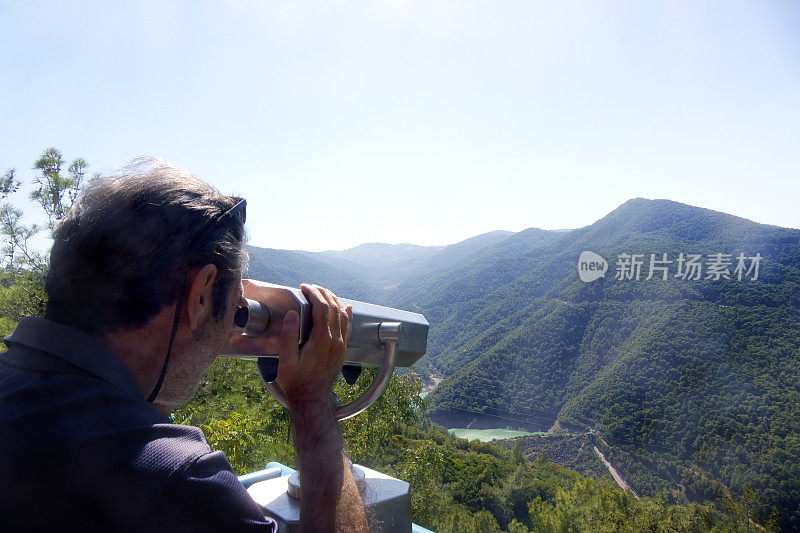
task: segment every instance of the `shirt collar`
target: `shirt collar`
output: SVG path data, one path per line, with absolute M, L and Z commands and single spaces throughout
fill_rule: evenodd
M 8 345 L 17 344 L 48 353 L 64 360 L 91 373 L 134 397 L 143 398 L 142 393 L 133 376 L 120 360 L 108 349 L 88 334 L 76 328 L 44 319 L 32 317 L 26 317 L 21 319 L 17 327 L 4 341 Z

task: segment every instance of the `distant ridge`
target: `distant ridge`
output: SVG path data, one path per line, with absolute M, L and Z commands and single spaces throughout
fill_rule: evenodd
M 568 232 L 552 242 L 509 256 L 491 256 L 456 275 L 416 287 L 404 304 L 417 306 L 433 324 L 427 359 L 433 371 L 445 379 L 426 399 L 431 403 L 433 418 L 470 413 L 528 420 L 528 429 L 544 429 L 555 420 L 582 428 L 597 427 L 613 447 L 626 451 L 614 461 L 637 492 L 651 495 L 660 490 L 681 490 L 691 499 L 710 499 L 725 486 L 739 492 L 745 481 L 764 496 L 760 504 L 763 517 L 777 504 L 795 529 L 800 528 L 800 478 L 794 473 L 800 454 L 800 231 L 756 222 L 728 214 L 668 200 L 631 199 L 590 226 Z M 666 254 L 674 260 L 681 254 L 760 254 L 763 258 L 758 279 L 685 280 L 673 277 L 635 280 L 616 280 L 613 264 L 606 276 L 586 284 L 577 276 L 577 258 L 587 249 L 612 262 L 621 254 Z M 665 466 L 663 471 L 652 467 L 654 454 Z
M 437 270 L 511 236 L 512 232 L 499 230 L 486 233 L 447 246 L 422 246 L 405 243 L 401 244 L 367 243 L 343 251 L 307 252 L 298 252 L 342 269 L 351 269 L 357 266 L 361 275 L 372 283 L 383 288 L 395 287 L 411 275 L 421 274 Z

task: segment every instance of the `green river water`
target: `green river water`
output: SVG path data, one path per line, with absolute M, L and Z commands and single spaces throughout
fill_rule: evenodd
M 490 429 L 450 428 L 448 431 L 457 437 L 472 440 L 476 439 L 483 442 L 488 442 L 495 439 L 505 439 L 529 435 L 543 435 L 547 432 L 532 432 L 520 431 L 496 428 Z

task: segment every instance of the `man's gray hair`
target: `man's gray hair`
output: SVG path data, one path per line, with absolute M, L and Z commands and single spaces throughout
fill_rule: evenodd
M 215 263 L 218 270 L 213 292 L 213 311 L 217 321 L 224 316 L 230 291 L 246 267 L 247 257 L 243 219 L 225 216 L 201 243 L 193 243 L 219 216 L 237 203 L 237 198 L 222 195 L 213 187 L 192 174 L 160 159 L 143 157 L 113 176 L 92 181 L 67 215 L 56 225 L 46 286 L 48 295 L 46 318 L 79 328 L 91 334 L 104 334 L 143 326 L 165 306 L 175 303 L 181 284 L 186 283 L 186 269 Z

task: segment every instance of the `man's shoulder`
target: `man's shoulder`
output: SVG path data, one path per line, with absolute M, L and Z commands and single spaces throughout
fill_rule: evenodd
M 13 360 L 9 362 L 4 355 L 0 355 L 0 405 L 4 406 L 0 414 L 0 424 L 23 424 L 27 427 L 32 427 L 41 432 L 65 430 L 93 432 L 105 428 L 123 427 L 164 422 L 166 418 L 142 398 L 136 398 L 112 384 L 79 369 L 42 370 L 17 366 Z
M 0 452 L 7 457 L 22 453 L 62 453 L 65 459 L 77 458 L 86 463 L 105 461 L 127 461 L 134 467 L 149 468 L 177 466 L 186 461 L 192 461 L 210 450 L 199 428 L 173 424 L 142 398 L 134 398 L 115 386 L 93 376 L 81 373 L 45 372 L 32 372 L 0 364 Z
M 228 524 L 235 530 L 248 523 L 260 530 L 266 523 L 257 507 L 249 498 L 221 452 L 212 452 L 201 430 L 196 427 L 172 423 L 144 399 L 135 398 L 109 383 L 85 373 L 33 371 L 0 364 L 0 472 L 0 492 L 8 495 L 0 505 L 0 523 L 12 513 L 23 513 L 30 521 L 35 509 L 44 502 L 64 516 L 84 525 L 95 519 L 101 524 L 154 525 L 158 520 L 158 530 L 184 529 L 189 525 L 204 529 L 195 519 L 202 516 L 207 530 L 213 524 Z

